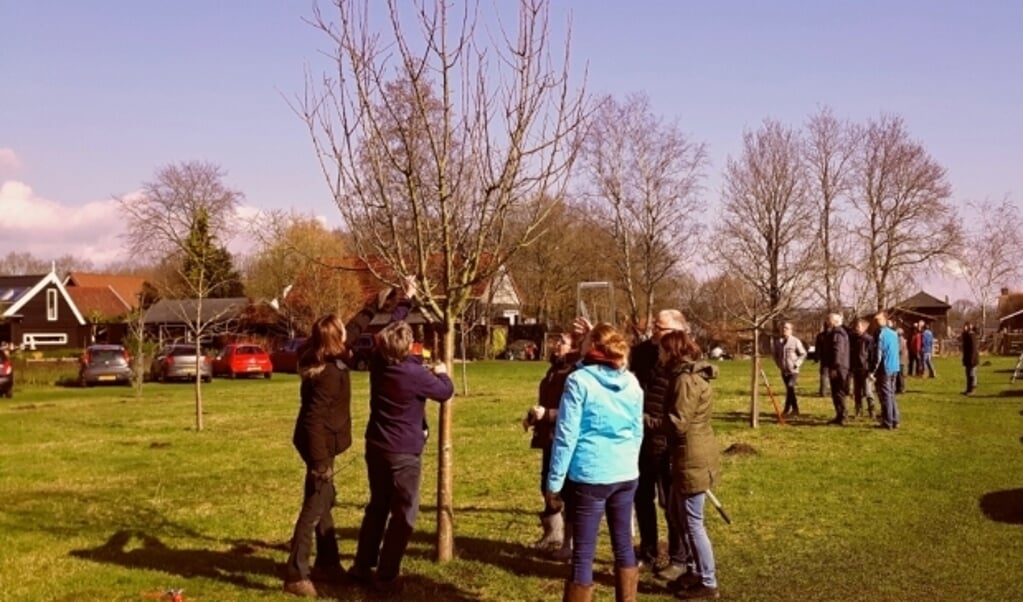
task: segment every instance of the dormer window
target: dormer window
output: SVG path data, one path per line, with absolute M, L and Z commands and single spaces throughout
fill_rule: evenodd
M 56 321 L 58 318 L 58 291 L 55 289 L 49 289 L 46 291 L 47 311 L 47 321 Z

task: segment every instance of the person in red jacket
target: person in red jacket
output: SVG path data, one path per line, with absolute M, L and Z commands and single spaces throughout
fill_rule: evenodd
M 920 376 L 923 372 L 922 351 L 923 343 L 922 326 L 920 322 L 913 326 L 908 345 L 909 349 L 908 376 Z

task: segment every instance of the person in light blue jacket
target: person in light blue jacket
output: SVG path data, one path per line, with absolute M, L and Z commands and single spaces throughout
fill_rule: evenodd
M 606 511 L 615 562 L 616 600 L 635 600 L 638 582 L 638 565 L 631 537 L 631 515 L 638 478 L 638 459 L 643 436 L 643 392 L 635 376 L 626 369 L 629 345 L 625 338 L 610 325 L 600 324 L 588 332 L 582 343 L 580 367 L 568 376 L 559 407 L 547 486 L 550 495 L 560 494 L 567 505 L 575 539 L 572 560 L 572 577 L 566 581 L 563 601 L 591 600 L 593 587 L 593 563 L 600 523 Z

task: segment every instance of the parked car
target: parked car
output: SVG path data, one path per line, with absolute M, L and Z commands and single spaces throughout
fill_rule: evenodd
M 94 345 L 87 348 L 81 358 L 79 376 L 79 381 L 82 386 L 91 386 L 103 383 L 130 385 L 132 376 L 132 369 L 130 357 L 124 347 L 120 345 Z
M 355 339 L 352 344 L 350 349 L 351 355 L 351 368 L 358 370 L 368 370 L 369 364 L 375 345 L 375 339 L 373 334 L 362 334 Z
M 260 346 L 249 343 L 237 343 L 227 345 L 216 357 L 213 361 L 213 376 L 225 375 L 233 379 L 239 376 L 262 376 L 267 379 L 272 377 L 273 368 L 269 354 Z
M 11 354 L 6 350 L 0 348 L 0 395 L 9 399 L 13 397 L 14 375 L 14 369 Z
M 305 343 L 307 339 L 303 337 L 289 339 L 270 354 L 270 358 L 274 372 L 283 373 L 297 373 L 298 352 Z
M 176 343 L 164 347 L 155 357 L 150 369 L 150 378 L 155 381 L 164 382 L 177 379 L 185 380 L 192 379 L 196 376 L 196 360 L 198 355 L 198 367 L 202 381 L 209 383 L 212 379 L 212 365 L 209 358 L 202 355 L 194 344 Z

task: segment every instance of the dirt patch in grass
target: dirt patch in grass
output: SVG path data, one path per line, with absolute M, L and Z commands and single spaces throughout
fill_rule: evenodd
M 52 403 L 45 403 L 41 404 L 27 404 L 23 405 L 15 406 L 11 409 L 18 410 L 32 410 L 45 408 L 52 407 L 56 407 L 56 404 Z
M 743 443 L 734 443 L 727 448 L 724 452 L 726 455 L 735 456 L 747 456 L 758 455 L 759 451 L 751 445 Z

